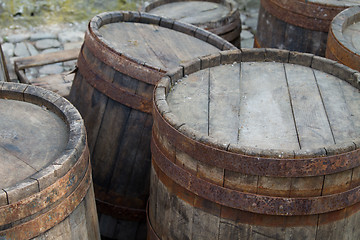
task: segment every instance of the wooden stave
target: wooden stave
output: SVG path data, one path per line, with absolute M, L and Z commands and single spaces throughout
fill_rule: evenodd
M 89 239 L 100 239 L 98 227 L 96 211 L 94 204 L 94 197 L 90 194 L 93 190 L 91 178 L 91 168 L 89 164 L 89 158 L 85 130 L 82 119 L 79 113 L 67 100 L 52 92 L 38 87 L 14 83 L 2 83 L 0 86 L 0 94 L 1 98 L 21 101 L 45 107 L 58 116 L 66 123 L 69 134 L 69 138 L 66 147 L 53 162 L 43 168 L 43 169 L 24 180 L 2 190 L 6 194 L 7 202 L 0 207 L 0 214 L 3 216 L 0 225 L 0 236 L 7 237 L 26 239 L 37 237 L 41 238 L 46 235 L 50 236 L 57 234 L 60 222 L 75 218 L 74 211 L 79 205 L 84 206 L 85 202 L 89 205 L 87 214 L 82 221 L 83 224 L 91 225 L 91 228 L 81 229 L 73 229 L 63 235 L 72 240 L 71 234 L 88 234 Z M 43 222 L 45 218 L 50 218 L 50 220 Z
M 355 19 L 358 18 L 359 12 L 359 7 L 355 6 L 347 9 L 338 14 L 333 20 L 330 27 L 327 44 L 325 56 L 330 59 L 335 60 L 345 65 L 350 67 L 355 70 L 360 71 L 360 55 L 359 51 L 352 46 L 344 37 L 342 31 L 348 26 L 356 21 Z
M 171 235 L 175 232 L 171 229 L 181 228 L 184 232 L 184 225 L 170 225 L 161 226 L 163 222 L 173 222 L 178 220 L 169 218 L 166 212 L 169 212 L 169 205 L 164 206 L 160 205 L 175 198 L 177 202 L 190 202 L 190 210 L 179 209 L 178 215 L 185 214 L 189 211 L 203 211 L 207 212 L 207 219 L 216 216 L 220 216 L 216 209 L 227 209 L 227 205 L 213 200 L 212 196 L 206 197 L 204 201 L 212 203 L 201 205 L 196 205 L 197 198 L 203 199 L 205 195 L 200 192 L 194 192 L 186 187 L 191 185 L 196 181 L 192 180 L 187 184 L 179 186 L 179 179 L 173 178 L 175 169 L 170 168 L 164 172 L 162 168 L 158 163 L 159 158 L 153 149 L 151 186 L 149 204 L 149 210 L 150 224 L 155 230 L 155 234 L 162 238 L 176 238 L 180 235 Z M 174 141 L 170 140 L 160 127 L 160 122 L 164 120 L 171 124 L 176 130 L 189 137 L 197 136 L 196 139 L 217 148 L 222 148 L 223 144 L 219 143 L 217 145 L 216 140 L 207 138 L 203 136 L 199 137 L 198 132 L 180 127 L 182 125 L 171 112 L 164 99 L 171 86 L 176 80 L 181 78 L 181 74 L 175 72 L 173 75 L 162 79 L 158 84 L 155 90 L 154 101 L 154 112 L 158 111 L 158 115 L 154 113 L 153 144 L 158 144 L 168 159 L 168 166 L 175 164 L 196 177 L 201 178 L 211 183 L 214 183 L 212 179 L 202 175 L 187 167 L 180 161 L 174 157 L 174 149 L 178 152 L 179 143 L 174 145 Z M 270 223 L 274 226 L 289 227 L 288 229 L 299 227 L 297 224 L 289 226 L 285 222 L 299 223 L 300 221 L 311 222 L 315 228 L 319 228 L 325 238 L 326 232 L 330 235 L 334 225 L 330 224 L 341 224 L 347 217 L 354 216 L 355 220 L 358 213 L 359 202 L 352 206 L 346 206 L 332 213 L 333 209 L 304 216 L 297 216 L 298 213 L 291 217 L 286 216 L 282 217 L 274 215 L 247 215 L 241 211 L 242 218 L 233 218 L 236 211 L 231 206 L 227 216 L 221 213 L 221 222 L 225 222 L 233 225 L 233 231 L 228 234 L 241 234 L 240 229 L 237 233 L 238 220 L 245 219 L 243 223 L 247 226 L 251 225 L 258 227 L 265 226 Z M 305 55 L 282 50 L 265 49 L 259 49 L 255 50 L 249 50 L 237 53 L 229 53 L 222 55 L 221 61 L 217 60 L 212 62 L 212 66 L 217 66 L 220 62 L 227 63 L 232 63 L 241 59 L 244 61 L 282 61 L 295 63 L 306 66 L 311 66 L 317 69 L 339 75 L 329 67 L 323 66 L 328 64 L 335 66 L 333 62 L 309 54 Z M 161 202 L 158 202 L 154 196 L 158 190 L 156 182 L 164 184 L 168 192 L 174 192 Z M 354 77 L 349 81 L 354 87 L 360 88 L 359 74 L 351 69 L 335 64 L 339 67 L 344 69 Z M 160 212 L 164 212 L 161 218 L 166 220 L 161 222 L 154 216 Z M 313 64 L 309 59 L 304 61 L 307 57 L 319 59 L 319 63 Z M 187 215 L 182 217 L 180 221 L 186 221 L 191 218 Z M 271 192 L 264 195 L 282 196 L 275 192 Z M 214 188 L 208 188 L 203 185 L 203 189 L 211 189 L 215 192 L 219 192 Z M 192 69 L 187 74 L 201 69 Z M 222 186 L 224 183 L 215 182 L 215 184 Z M 193 161 L 199 162 L 200 160 L 193 157 Z M 320 219 L 320 225 L 318 226 L 318 219 Z M 185 178 L 186 174 L 180 174 Z M 206 229 L 204 232 L 210 231 L 210 229 Z M 174 214 L 172 210 L 169 215 Z M 241 230 L 247 233 L 248 230 Z M 212 57 L 213 61 L 217 57 Z M 164 119 L 159 121 L 159 117 Z M 322 60 L 322 66 L 319 64 Z M 226 151 L 231 151 L 234 149 L 230 149 Z M 213 229 L 218 226 L 212 226 Z M 255 154 L 251 150 L 250 153 Z M 193 195 L 192 199 L 189 195 Z M 287 196 L 286 199 L 291 200 Z M 304 59 L 300 60 L 301 56 Z M 233 195 L 233 198 L 238 199 Z M 191 153 L 187 152 L 191 156 Z
M 90 70 L 95 74 L 97 79 L 101 76 L 101 70 L 104 66 L 113 68 L 106 78 L 103 77 L 102 82 L 110 82 L 114 81 L 109 76 L 115 74 L 128 77 L 136 85 L 142 85 L 145 90 L 135 94 L 138 97 L 142 97 L 151 103 L 153 88 L 155 83 L 161 76 L 165 74 L 165 71 L 126 54 L 118 51 L 105 39 L 101 35 L 98 30 L 103 24 L 120 21 L 136 22 L 159 25 L 163 27 L 173 29 L 198 38 L 220 49 L 234 49 L 236 48 L 217 36 L 201 29 L 184 23 L 180 23 L 154 16 L 149 14 L 136 12 L 111 12 L 100 14 L 90 21 L 88 30 L 85 36 L 85 40 L 79 55 L 79 59 L 85 59 L 85 65 L 92 66 L 85 70 L 80 68 L 76 73 L 73 86 L 69 98 L 77 107 L 82 114 L 88 110 L 88 104 L 79 106 L 76 95 L 86 96 L 87 102 L 92 102 L 94 98 L 99 98 L 96 106 L 101 106 L 99 115 L 105 116 L 107 110 L 103 108 L 111 102 L 114 105 L 118 105 L 130 114 L 134 114 L 146 119 L 143 124 L 147 129 L 144 134 L 144 138 L 148 138 L 150 144 L 152 118 L 147 108 L 138 108 L 129 103 L 119 102 L 116 96 L 111 96 L 107 90 L 98 90 L 95 83 L 86 79 L 87 70 Z M 137 197 L 131 197 L 121 196 L 112 190 L 112 192 L 97 183 L 97 179 L 96 171 L 94 171 L 94 182 L 95 196 L 99 199 L 98 204 L 98 211 L 100 222 L 100 227 L 106 225 L 105 222 L 111 221 L 110 225 L 116 223 L 116 219 L 121 219 L 130 224 L 127 228 L 116 229 L 117 233 L 122 231 L 134 232 L 138 229 L 142 229 L 145 224 L 145 209 L 147 198 L 146 190 Z M 94 147 L 93 138 L 97 139 L 102 119 L 93 126 L 87 126 L 90 152 L 94 160 Z M 105 237 L 112 238 L 116 238 L 116 233 L 109 228 L 100 233 Z M 134 94 L 127 86 L 120 86 L 118 82 L 117 86 L 128 92 L 129 95 Z M 146 152 L 148 161 L 142 161 L 150 167 L 150 148 Z M 92 117 L 85 114 L 83 117 L 86 121 Z M 97 168 L 96 162 L 93 162 L 93 169 Z M 95 52 L 94 47 L 101 50 Z M 129 68 L 133 69 L 134 71 L 129 71 Z M 85 92 L 90 91 L 90 95 Z M 100 101 L 105 101 L 97 105 Z M 124 63 L 126 67 L 121 66 Z M 135 234 L 143 234 L 138 232 Z M 149 178 L 145 176 L 144 179 Z
M 216 34 L 228 41 L 232 43 L 239 48 L 241 47 L 240 38 L 241 28 L 241 24 L 240 13 L 237 7 L 237 3 L 231 0 L 208 0 L 211 2 L 218 3 L 229 7 L 230 11 L 228 15 L 216 21 L 204 22 L 205 23 L 194 24 L 194 25 Z M 153 2 L 143 8 L 144 12 L 149 12 L 153 9 L 162 5 L 174 2 L 175 1 L 161 0 Z

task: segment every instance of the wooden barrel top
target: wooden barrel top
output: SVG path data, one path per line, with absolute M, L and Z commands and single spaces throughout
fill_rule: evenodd
M 68 137 L 68 130 L 66 125 L 61 118 L 45 108 L 30 103 L 6 99 L 0 99 L 0 110 L 3 116 L 0 125 L 1 136 L 0 151 L 3 158 L 2 165 L 0 171 L 0 187 L 5 188 L 25 179 L 31 175 L 39 171 L 55 159 L 65 148 Z
M 109 48 L 119 56 L 129 59 L 132 61 L 151 68 L 156 69 L 161 72 L 165 72 L 186 62 L 197 57 L 207 55 L 218 52 L 220 50 L 236 49 L 234 46 L 217 36 L 197 27 L 184 23 L 176 22 L 176 21 L 145 13 L 133 12 L 107 12 L 94 17 L 90 22 L 89 30 L 92 36 Z
M 199 141 L 230 151 L 250 155 L 281 158 L 328 156 L 353 150 L 359 146 L 360 134 L 360 88 L 358 80 L 359 74 L 348 68 L 333 61 L 307 54 L 301 54 L 284 51 L 269 50 L 244 52 L 253 56 L 244 57 L 244 53 L 238 55 L 243 57 L 242 61 L 229 64 L 215 65 L 187 75 L 174 81 L 176 85 L 168 84 L 172 88 L 167 88 L 166 107 L 159 105 L 159 112 L 165 111 L 164 117 L 171 120 L 171 125 L 180 126 L 179 131 Z M 308 59 L 306 64 L 293 61 L 291 55 Z M 155 96 L 155 101 L 161 98 L 161 94 Z
M 211 27 L 211 23 L 219 22 L 234 15 L 237 10 L 237 5 L 232 1 L 178 1 L 164 1 L 160 0 L 150 4 L 145 8 L 145 12 L 147 12 L 164 17 L 171 18 L 180 21 L 200 26 L 205 25 L 203 26 Z
M 75 164 L 76 156 L 85 149 L 85 131 L 81 117 L 77 110 L 66 100 L 58 95 L 49 91 L 36 87 L 23 84 L 5 83 L 0 83 L 0 111 L 2 116 L 0 124 L 0 153 L 2 157 L 0 162 L 1 166 L 0 171 L 0 186 L 2 190 L 0 193 L 0 206 L 4 205 L 1 198 L 7 194 L 6 198 L 11 199 L 4 202 L 4 204 L 8 204 L 17 200 L 22 199 L 24 195 L 29 196 L 38 192 L 45 187 L 50 185 L 67 172 Z
M 355 7 L 349 8 L 343 11 L 336 16 L 332 22 L 328 39 L 326 57 L 336 60 L 356 70 L 360 71 L 360 5 Z

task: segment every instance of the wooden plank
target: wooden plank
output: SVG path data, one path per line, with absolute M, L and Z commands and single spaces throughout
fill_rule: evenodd
M 238 141 L 239 115 L 240 97 L 240 64 L 235 64 L 231 65 L 226 65 L 210 68 L 209 91 L 209 136 L 213 137 L 226 144 L 236 144 Z
M 208 239 L 219 235 L 220 216 L 221 206 L 213 202 L 203 199 L 199 197 L 195 196 L 194 206 L 193 213 L 193 226 L 192 233 L 192 239 Z M 200 208 L 205 208 L 206 210 L 205 212 Z
M 208 90 L 209 82 L 209 68 L 195 73 L 188 76 L 188 77 L 177 83 L 177 87 L 173 88 L 173 89 L 169 94 L 167 100 L 169 106 L 173 113 L 177 116 L 180 121 L 185 122 L 188 126 L 205 135 L 208 135 L 208 96 L 209 88 Z
M 285 67 L 289 88 L 295 120 L 300 143 L 301 149 L 310 149 L 323 148 L 325 145 L 334 144 L 334 141 L 327 117 L 313 72 L 310 68 L 288 64 L 286 64 Z
M 109 183 L 108 188 L 120 194 L 125 196 L 128 194 L 131 196 L 137 196 L 138 191 L 141 191 L 140 196 L 146 194 L 145 189 L 148 189 L 149 175 L 146 171 L 146 175 L 140 176 L 136 176 L 137 178 L 141 178 L 142 182 L 140 189 L 135 189 L 135 187 L 130 184 L 133 175 L 136 168 L 145 168 L 149 171 L 150 161 L 150 152 L 148 151 L 142 156 L 138 158 L 137 153 L 138 154 L 142 148 L 149 150 L 148 142 L 144 147 L 140 145 L 143 135 L 145 128 L 149 131 L 149 127 L 145 125 L 147 118 L 147 114 L 130 108 L 129 116 L 122 124 L 124 127 L 120 137 L 115 135 L 106 142 L 102 142 L 102 145 L 111 145 L 118 153 L 111 158 L 115 160 L 110 173 L 105 174 L 112 179 Z M 113 119 L 114 123 L 107 123 L 106 127 L 112 129 L 110 126 L 114 127 L 122 123 L 117 120 Z M 146 140 L 150 138 L 146 132 Z
M 100 233 L 98 221 L 98 216 L 96 210 L 95 196 L 94 194 L 93 185 L 92 183 L 85 198 L 84 199 L 84 204 L 86 211 L 85 210 L 86 220 L 86 226 L 88 235 L 88 239 L 97 239 L 100 237 Z
M 164 185 L 161 181 L 158 181 L 157 190 L 157 201 L 156 218 L 156 222 L 157 222 L 155 231 L 161 239 L 167 238 L 169 231 L 170 233 L 171 213 L 171 203 L 169 191 Z
M 171 201 L 171 221 L 170 226 L 169 237 L 173 239 L 191 239 L 192 235 L 193 229 L 197 227 L 196 225 L 193 225 L 193 210 L 194 210 L 193 206 L 192 206 L 181 199 L 174 195 L 172 195 L 170 199 Z
M 115 230 L 117 222 L 117 220 L 109 216 L 102 214 L 100 214 L 99 217 L 99 225 L 102 238 L 103 237 L 107 237 L 111 239 L 114 238 L 115 234 Z
M 278 63 L 272 63 L 242 63 L 241 78 L 240 86 L 241 94 L 240 112 L 239 143 L 242 146 L 247 146 L 259 148 L 264 150 L 279 149 L 286 151 L 291 151 L 299 148 L 289 97 L 283 65 Z
M 66 97 L 69 95 L 73 80 L 73 79 L 75 75 L 74 73 L 67 72 L 69 73 L 56 74 L 38 78 L 34 79 L 31 80 L 31 84 L 37 86 L 41 87 L 59 94 L 61 96 Z
M 149 191 L 150 179 L 151 152 L 150 149 L 151 136 L 152 122 L 152 116 L 147 113 L 143 124 L 144 128 L 142 130 L 139 125 L 134 125 L 138 127 L 142 132 L 139 137 L 139 141 L 137 146 L 135 146 L 136 150 L 136 155 L 133 159 L 132 168 L 132 170 L 127 181 L 126 188 L 126 195 L 132 196 L 136 196 L 140 198 L 145 202 L 147 201 L 145 197 Z M 132 137 L 135 138 L 135 135 L 133 131 L 131 131 Z M 130 161 L 130 156 L 128 156 Z M 138 124 L 138 122 L 134 123 Z M 124 165 L 121 166 L 124 167 Z
M 113 176 L 113 172 L 115 168 L 117 160 L 117 156 L 119 151 L 118 147 L 119 143 L 123 138 L 126 127 L 126 124 L 130 114 L 131 109 L 109 98 L 105 109 L 103 119 L 102 119 L 92 156 L 93 161 L 92 164 L 94 169 L 97 169 L 93 173 L 94 183 L 101 186 L 105 188 L 109 185 Z
M 344 209 L 336 213 L 339 215 L 338 218 L 339 220 L 331 222 L 331 211 L 330 213 L 322 214 L 319 216 L 319 220 L 318 225 L 316 237 L 318 239 L 343 239 L 345 227 L 345 220 L 346 214 L 345 216 L 346 210 Z
M 138 31 L 136 31 L 138 23 L 124 22 L 117 22 L 115 23 L 107 24 L 103 26 L 99 29 L 100 34 L 106 39 L 121 53 L 126 53 L 127 55 L 140 60 L 141 61 L 149 63 L 153 66 L 164 68 L 163 63 L 159 60 L 146 42 L 142 35 L 140 35 Z M 140 24 L 145 26 L 149 31 L 151 26 L 146 24 Z
M 78 56 L 80 51 L 80 48 L 76 48 L 78 49 L 73 49 L 60 51 L 56 52 L 39 54 L 38 55 L 20 58 L 18 58 L 14 61 L 15 67 L 18 70 L 22 70 L 26 68 L 35 67 L 49 64 L 54 63 L 63 62 L 77 59 Z
M 183 62 L 191 60 L 198 56 L 202 56 L 220 51 L 217 48 L 203 41 L 191 36 L 169 29 L 149 24 L 131 23 L 120 22 L 116 23 L 108 24 L 100 28 L 100 33 L 114 45 L 119 52 L 124 52 L 128 55 L 134 58 L 147 63 L 153 66 L 158 67 L 164 70 L 169 70 L 180 65 Z M 114 38 L 114 36 L 122 36 L 118 38 Z M 137 32 L 133 30 L 137 28 Z
M 152 165 L 151 167 L 150 182 L 149 199 L 148 204 L 149 202 L 148 209 L 148 214 L 150 223 L 153 229 L 157 229 L 156 213 L 157 209 L 158 202 L 157 201 L 157 188 L 159 179 L 158 178 Z
M 1 148 L 6 150 L 6 153 L 21 160 L 25 164 L 38 171 L 55 159 L 65 148 L 68 140 L 68 131 L 67 126 L 60 117 L 56 115 L 52 112 L 37 105 L 20 101 L 0 99 L 0 111 L 2 114 L 2 120 L 0 123 L 0 127 L 2 135 L 2 140 L 0 144 Z M 15 109 L 18 111 L 13 111 Z

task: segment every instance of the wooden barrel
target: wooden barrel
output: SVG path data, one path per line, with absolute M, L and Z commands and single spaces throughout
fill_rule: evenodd
M 142 234 L 146 237 L 145 209 L 149 191 L 149 185 L 151 158 L 150 147 L 152 121 L 152 97 L 154 85 L 170 68 L 186 68 L 186 61 L 202 56 L 228 49 L 236 49 L 235 47 L 216 35 L 194 26 L 145 13 L 133 12 L 113 12 L 100 14 L 92 19 L 85 35 L 84 44 L 78 58 L 78 69 L 71 89 L 69 98 L 79 110 L 84 119 L 88 134 L 90 154 L 92 158 L 94 186 L 99 216 L 101 235 L 112 239 L 133 239 Z M 198 64 L 206 64 L 198 59 Z
M 360 72 L 360 6 L 354 6 L 356 7 L 349 8 L 343 11 L 334 18 L 331 25 L 328 37 L 326 52 L 326 57 L 337 61 Z
M 360 73 L 333 61 L 310 54 L 270 49 L 255 49 L 224 52 L 219 56 L 208 57 L 209 65 L 202 67 L 191 65 L 186 75 L 180 71 L 160 80 L 154 92 L 155 100 L 152 142 L 152 168 L 149 204 L 149 239 L 213 239 L 214 235 L 221 239 L 359 239 L 360 209 L 360 91 Z
M 241 25 L 240 14 L 238 8 L 238 4 L 232 0 L 204 0 L 200 1 L 192 0 L 189 1 L 185 0 L 158 0 L 147 5 L 143 10 L 146 12 L 164 17 L 173 19 L 191 24 L 200 27 L 220 36 L 221 37 L 230 42 L 237 47 L 240 48 L 241 44 L 240 36 L 241 30 Z
M 0 165 L 0 239 L 80 239 L 99 240 L 100 236 L 91 175 L 91 170 L 85 130 L 82 118 L 79 113 L 68 101 L 56 94 L 38 87 L 12 83 L 0 83 L 0 110 L 1 114 L 0 129 L 0 150 L 1 156 Z
M 286 1 L 280 0 L 261 0 L 259 13 L 257 30 L 254 41 L 254 47 L 276 48 L 311 53 L 322 56 L 325 56 L 327 37 L 330 25 L 333 18 L 340 12 L 348 7 L 360 4 L 360 2 L 356 0 L 329 1 L 327 0 L 290 0 Z

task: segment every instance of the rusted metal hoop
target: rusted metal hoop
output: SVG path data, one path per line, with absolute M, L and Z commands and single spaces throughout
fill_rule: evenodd
M 26 217 L 28 217 L 39 212 L 43 209 L 52 204 L 56 204 L 71 193 L 77 187 L 84 176 L 88 167 L 89 157 L 89 153 L 88 148 L 86 148 L 79 160 L 72 169 L 68 171 L 66 175 L 59 179 L 53 184 L 48 187 L 42 191 L 29 197 L 12 204 L 0 207 L 0 227 L 10 223 L 13 223 Z
M 172 126 L 163 118 L 155 105 L 153 113 L 154 122 L 157 126 L 161 135 L 165 136 L 171 145 L 175 146 L 179 149 L 195 159 L 210 165 L 225 169 L 250 175 L 254 175 L 280 177 L 300 177 L 324 175 L 335 173 L 351 169 L 360 165 L 360 148 L 353 151 L 326 157 L 314 157 L 302 159 L 280 159 L 260 157 L 244 155 L 224 150 L 207 145 L 190 138 L 179 131 Z
M 267 12 L 279 19 L 290 24 L 311 30 L 324 32 L 328 32 L 330 24 L 332 20 L 336 15 L 336 14 L 345 9 L 345 7 L 335 6 L 321 5 L 313 3 L 295 0 L 287 1 L 285 5 L 281 0 L 261 0 L 261 4 Z M 320 12 L 319 7 L 321 10 Z
M 113 100 L 123 104 L 128 107 L 147 113 L 152 113 L 152 104 L 151 100 L 138 95 L 132 93 L 103 79 L 100 75 L 93 71 L 93 69 L 89 68 L 83 55 L 82 50 L 79 55 L 78 61 L 77 63 L 79 68 L 78 69 L 79 73 L 83 76 L 86 82 L 99 91 Z
M 160 150 L 158 141 L 153 135 L 151 147 L 152 150 L 153 162 L 159 169 L 180 186 L 201 197 L 225 206 L 245 211 L 262 214 L 271 215 L 289 216 L 308 215 L 320 214 L 338 210 L 354 205 L 360 200 L 360 185 L 354 188 L 337 194 L 328 195 L 316 197 L 298 198 L 275 197 L 242 192 L 226 188 L 212 183 L 197 177 L 169 160 Z
M 82 179 L 80 183 L 72 193 L 57 205 L 50 210 L 29 221 L 8 229 L 0 231 L 0 237 L 7 239 L 31 239 L 45 232 L 53 227 L 58 224 L 71 214 L 84 198 L 86 195 L 90 187 L 92 182 L 91 177 L 91 168 L 89 162 L 88 158 L 88 167 L 85 175 Z

